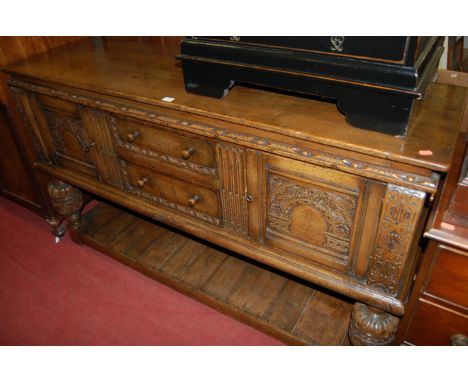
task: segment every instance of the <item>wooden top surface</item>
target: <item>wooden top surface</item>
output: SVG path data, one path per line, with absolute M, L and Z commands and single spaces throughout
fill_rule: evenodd
M 56 83 L 190 112 L 218 119 L 229 121 L 311 141 L 444 172 L 449 170 L 464 105 L 466 89 L 449 85 L 431 84 L 425 99 L 414 103 L 408 134 L 404 139 L 352 127 L 345 121 L 345 117 L 337 109 L 336 104 L 294 95 L 236 85 L 224 99 L 216 99 L 185 93 L 182 69 L 175 57 L 179 49 L 163 47 L 150 43 L 118 39 L 105 41 L 97 47 L 88 42 L 73 43 L 8 67 L 5 72 L 32 77 Z M 172 103 L 161 101 L 163 97 L 175 97 Z M 421 155 L 420 150 L 433 153 L 427 156 Z

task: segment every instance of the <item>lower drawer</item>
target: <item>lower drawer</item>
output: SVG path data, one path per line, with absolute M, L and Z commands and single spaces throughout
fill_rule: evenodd
M 409 330 L 407 338 L 407 342 L 416 345 L 442 345 L 444 346 L 451 345 L 451 337 L 456 334 L 468 335 L 468 316 L 462 314 L 428 302 L 425 300 L 419 300 Z
M 123 166 L 125 190 L 163 206 L 191 216 L 211 224 L 221 226 L 221 209 L 220 196 L 218 191 L 193 183 L 179 179 L 171 175 L 160 172 L 155 169 L 131 163 L 120 159 Z

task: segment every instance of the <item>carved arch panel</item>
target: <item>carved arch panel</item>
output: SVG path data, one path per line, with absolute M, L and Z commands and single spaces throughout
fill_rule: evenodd
M 300 163 L 282 158 L 270 157 L 266 163 L 264 175 L 265 183 L 265 222 L 264 241 L 268 244 L 298 255 L 307 260 L 311 260 L 341 271 L 345 271 L 353 254 L 353 244 L 357 235 L 356 227 L 361 218 L 360 209 L 361 199 L 365 185 L 362 179 L 317 166 L 308 165 L 305 169 Z

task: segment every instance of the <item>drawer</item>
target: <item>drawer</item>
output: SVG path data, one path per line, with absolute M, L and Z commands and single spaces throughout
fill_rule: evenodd
M 221 225 L 221 206 L 219 192 L 215 190 L 187 181 L 179 179 L 170 174 L 163 173 L 155 169 L 135 164 L 121 159 L 122 164 L 125 190 L 163 206 L 191 216 L 211 224 Z
M 423 300 L 419 300 L 408 332 L 407 341 L 415 345 L 450 345 L 450 338 L 456 334 L 468 335 L 468 317 L 461 313 L 446 309 L 438 305 Z
M 189 134 L 183 134 L 175 133 L 157 125 L 145 123 L 129 119 L 117 118 L 113 126 L 114 128 L 114 134 L 118 145 L 130 150 L 182 168 L 206 175 L 215 176 L 217 175 L 216 157 L 213 144 L 206 138 L 197 137 Z
M 468 256 L 457 251 L 439 244 L 436 251 L 435 260 L 432 266 L 432 271 L 430 279 L 426 288 L 426 292 L 444 299 L 464 307 L 468 307 Z

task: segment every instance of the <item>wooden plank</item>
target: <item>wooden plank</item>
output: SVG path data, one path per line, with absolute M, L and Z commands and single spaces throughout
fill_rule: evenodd
M 129 256 L 131 258 L 136 258 L 145 253 L 151 245 L 155 243 L 155 241 L 159 239 L 163 234 L 165 230 L 158 225 L 153 224 L 150 229 L 147 233 L 141 236 L 125 251 L 125 255 Z
M 288 280 L 286 285 L 281 292 L 279 297 L 262 318 L 273 326 L 281 328 L 287 332 L 291 332 L 299 319 L 306 305 L 314 293 L 315 290 L 301 283 L 296 282 L 292 280 Z
M 315 293 L 309 301 L 303 312 L 303 313 L 292 332 L 293 336 L 298 337 L 307 343 L 323 345 L 341 345 L 347 336 L 348 326 L 352 308 L 351 304 L 336 298 L 332 298 L 328 295 L 319 291 L 315 291 Z
M 133 243 L 143 236 L 150 230 L 153 225 L 145 220 L 134 218 L 133 222 L 115 238 L 109 243 L 113 248 L 116 251 L 124 253 L 128 249 L 132 246 Z
M 108 244 L 135 221 L 135 218 L 131 215 L 123 213 L 107 222 L 108 223 L 103 225 L 91 236 L 98 242 L 104 244 Z
M 186 271 L 182 276 L 184 281 L 192 287 L 196 288 L 200 288 L 204 286 L 209 279 L 218 269 L 222 262 L 226 259 L 227 255 L 213 248 L 207 247 L 207 249 L 204 253 L 203 256 L 199 256 L 196 260 Z
M 115 235 L 106 229 L 106 238 L 114 236 L 115 240 L 104 243 L 96 240 L 100 233 L 94 225 L 101 226 L 99 213 L 110 215 L 110 211 L 116 208 L 99 206 L 83 218 L 84 229 L 79 233 L 78 240 L 88 244 L 147 275 L 220 311 L 278 338 L 284 342 L 296 345 L 305 344 L 322 344 L 327 345 L 350 344 L 347 340 L 347 331 L 352 304 L 331 295 L 317 291 L 309 285 L 287 276 L 277 274 L 262 266 L 254 264 L 229 252 L 225 252 L 164 226 L 152 227 L 145 231 L 142 227 L 148 228 L 148 221 L 127 212 L 121 212 L 117 221 L 107 225 L 116 229 Z M 83 233 L 88 231 L 97 232 L 94 237 Z M 126 248 L 129 243 L 133 243 L 125 254 L 121 248 Z M 128 226 L 124 225 L 121 221 L 128 221 Z
M 188 239 L 171 231 L 165 230 L 162 234 L 148 249 L 137 261 L 141 264 L 154 269 L 159 270 L 164 264 Z
M 250 266 L 250 264 L 229 255 L 222 263 L 215 273 L 208 281 L 202 289 L 205 292 L 218 299 L 222 300 L 229 296 L 229 295 L 233 289 L 241 279 Z
M 243 309 L 256 316 L 262 316 L 276 300 L 287 281 L 285 278 L 256 266 L 251 266 L 247 272 L 228 298 L 228 302 Z
M 113 208 L 103 203 L 99 203 L 90 211 L 85 215 L 83 225 L 82 223 L 81 232 L 87 235 L 92 236 L 99 230 L 113 219 L 117 219 L 122 213 L 119 209 Z
M 174 255 L 170 257 L 160 269 L 160 271 L 180 280 L 186 272 L 199 256 L 208 250 L 208 248 L 202 244 L 196 241 L 192 240 L 187 240 L 184 245 L 177 250 Z

